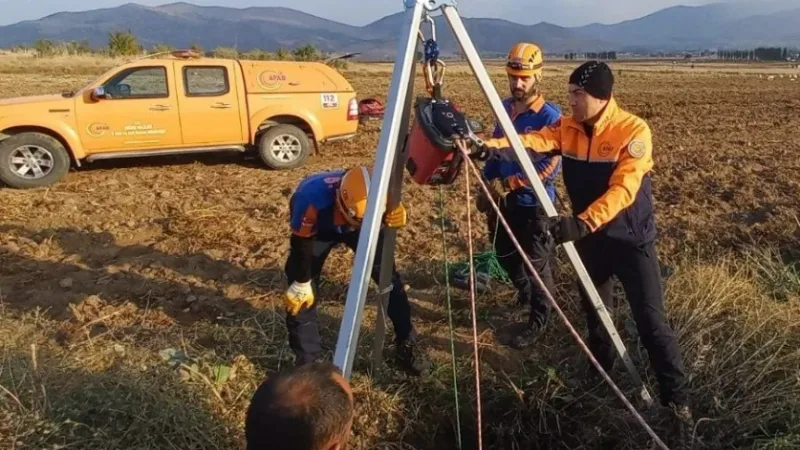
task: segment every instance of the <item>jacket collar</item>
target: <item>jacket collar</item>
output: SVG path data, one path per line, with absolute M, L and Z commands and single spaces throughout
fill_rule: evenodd
M 615 116 L 619 109 L 616 99 L 612 96 L 597 122 L 596 122 L 594 126 L 595 134 L 599 134 L 603 132 L 606 127 L 612 122 Z
M 546 102 L 543 95 L 540 94 L 533 99 L 528 105 L 528 111 L 538 114 L 542 109 L 545 105 Z M 515 101 L 512 97 L 508 99 L 507 104 L 508 112 L 513 115 Z

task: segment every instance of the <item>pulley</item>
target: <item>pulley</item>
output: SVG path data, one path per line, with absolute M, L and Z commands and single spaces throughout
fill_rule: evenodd
M 415 106 L 415 119 L 406 143 L 409 156 L 406 167 L 413 180 L 418 184 L 429 185 L 452 184 L 459 174 L 464 160 L 456 145 L 456 140 L 464 140 L 480 144 L 480 140 L 472 129 L 481 127 L 479 123 L 468 120 L 451 100 L 440 98 L 422 98 L 417 99 Z

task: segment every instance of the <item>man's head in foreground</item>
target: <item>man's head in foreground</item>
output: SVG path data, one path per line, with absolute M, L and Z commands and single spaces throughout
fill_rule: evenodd
M 568 98 L 573 118 L 577 121 L 592 124 L 603 110 L 613 95 L 614 77 L 612 71 L 605 62 L 589 61 L 576 68 L 569 78 Z
M 269 378 L 256 391 L 247 412 L 245 430 L 248 450 L 345 450 L 350 433 L 354 411 L 353 395 L 349 385 L 335 366 L 329 363 L 316 363 L 295 368 Z

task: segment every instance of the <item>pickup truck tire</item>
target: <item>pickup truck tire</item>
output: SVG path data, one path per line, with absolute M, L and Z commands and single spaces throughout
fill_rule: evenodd
M 35 132 L 27 132 L 14 135 L 0 142 L 0 181 L 13 188 L 20 189 L 31 189 L 51 185 L 57 182 L 66 175 L 70 168 L 70 157 L 65 147 L 56 139 L 46 134 Z
M 311 151 L 311 144 L 308 137 L 304 131 L 295 126 L 287 124 L 279 124 L 268 129 L 262 135 L 260 139 L 258 148 L 259 154 L 262 160 L 268 167 L 279 170 L 292 169 L 301 166 L 307 159 Z

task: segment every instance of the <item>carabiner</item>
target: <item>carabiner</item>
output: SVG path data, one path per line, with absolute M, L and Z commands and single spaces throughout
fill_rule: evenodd
M 436 41 L 436 30 L 435 23 L 433 19 L 429 14 L 428 12 L 425 12 L 423 18 L 422 17 L 422 22 L 426 22 L 430 24 L 431 33 L 430 38 L 430 40 Z

